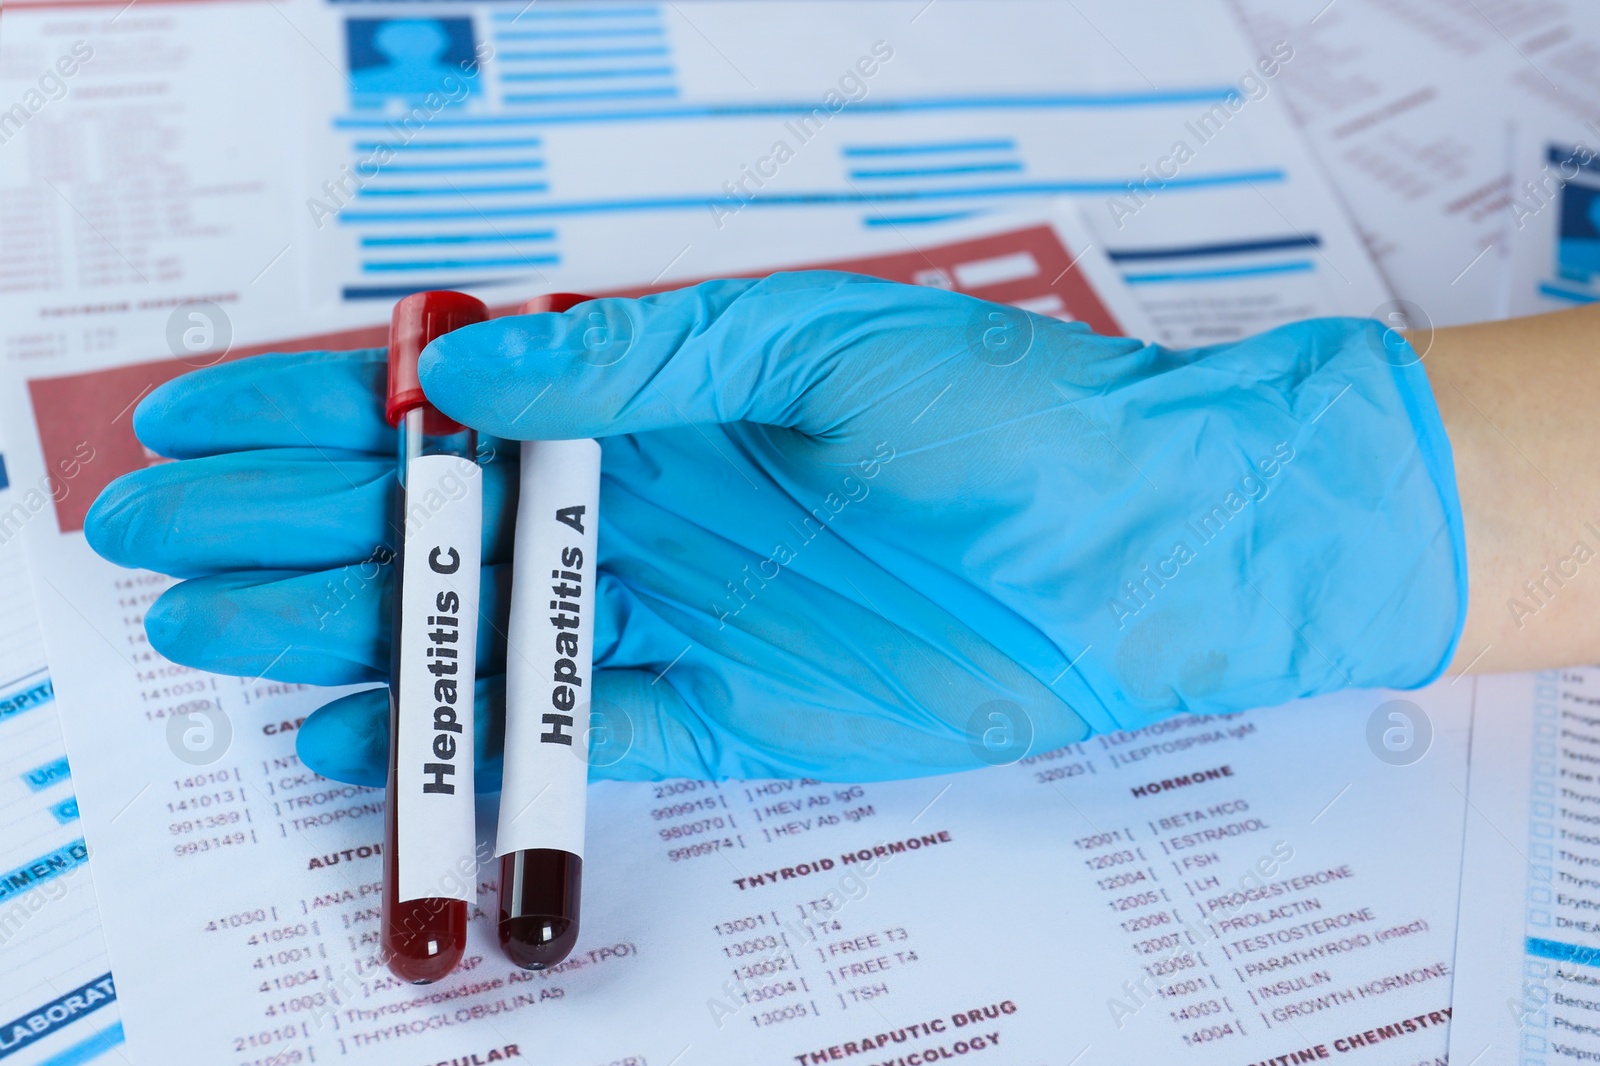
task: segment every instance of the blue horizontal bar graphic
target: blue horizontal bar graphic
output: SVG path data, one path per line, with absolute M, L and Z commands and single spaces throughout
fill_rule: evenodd
M 0 1033 L 4 1033 L 4 1043 L 0 1043 L 0 1058 L 6 1058 L 73 1025 L 81 1019 L 117 1001 L 117 992 L 112 974 L 108 972 L 70 990 L 16 1018 L 0 1023 Z M 46 1059 L 33 1059 L 34 1064 L 88 1061 L 85 1057 L 63 1058 L 59 1055 Z M 113 1046 L 122 1040 L 120 1030 L 107 1046 Z M 75 1049 L 69 1049 L 62 1055 L 70 1055 Z M 109 1038 L 109 1027 L 102 1035 Z
M 360 243 L 363 247 L 411 246 L 437 244 L 458 244 L 553 240 L 556 235 L 554 229 L 511 233 L 467 234 L 442 234 L 407 236 L 366 236 L 361 238 Z
M 495 30 L 495 36 L 500 40 L 553 40 L 587 38 L 662 37 L 665 31 L 659 26 L 638 27 L 561 30 Z
M 1009 139 L 930 143 L 909 145 L 850 146 L 842 148 L 842 155 L 848 158 L 910 155 L 974 151 L 1015 150 L 1015 142 Z
M 1320 236 L 1313 234 L 1260 240 L 1140 249 L 1108 250 L 1107 257 L 1116 262 L 1124 262 L 1178 258 L 1221 256 L 1306 248 L 1318 248 L 1321 244 Z
M 430 270 L 478 269 L 493 267 L 507 267 L 537 265 L 554 265 L 560 262 L 558 255 L 541 255 L 537 256 L 507 257 L 464 260 L 437 260 L 363 263 L 362 270 L 368 272 Z
M 1307 259 L 1294 262 L 1251 267 L 1195 271 L 1140 274 L 1124 274 L 1124 280 L 1130 284 L 1161 283 L 1206 280 L 1215 280 L 1258 275 L 1305 272 L 1314 269 L 1314 264 Z
M 1040 109 L 1088 109 L 1161 106 L 1223 100 L 1236 91 L 1232 86 L 1186 90 L 1088 94 L 941 97 L 897 100 L 865 100 L 846 109 L 851 114 L 973 110 Z M 435 127 L 456 127 L 738 117 L 805 114 L 826 109 L 818 100 L 801 102 L 711 103 L 644 109 L 580 112 L 553 112 L 541 115 L 513 116 L 436 117 L 431 121 Z M 335 119 L 335 129 L 380 128 L 389 125 L 386 119 L 349 117 Z
M 74 795 L 53 805 L 49 808 L 52 815 L 59 824 L 65 825 L 79 819 L 80 815 L 76 796 Z
M 470 194 L 512 194 L 546 192 L 549 187 L 544 183 L 527 183 L 514 185 L 468 186 L 431 186 L 390 188 L 386 187 L 360 189 L 358 195 L 363 197 L 382 196 L 449 196 Z
M 1538 286 L 1538 290 L 1542 295 L 1575 303 L 1584 304 L 1595 302 L 1597 298 L 1593 295 L 1574 291 L 1546 283 L 1542 283 Z
M 22 774 L 21 778 L 30 791 L 37 792 L 68 780 L 70 776 L 70 769 L 67 757 L 63 756 L 39 766 Z
M 1576 148 L 1569 149 L 1555 144 L 1548 144 L 1546 150 L 1546 159 L 1549 164 L 1560 165 L 1566 163 L 1592 172 L 1600 170 L 1600 160 L 1596 160 L 1589 152 L 1580 153 Z
M 46 676 L 24 688 L 0 697 L 0 722 L 26 711 L 52 702 L 54 697 L 52 680 Z M 33 677 L 43 672 L 36 671 L 27 677 Z
M 1016 162 L 999 162 L 1001 163 L 955 165 L 939 167 L 924 167 L 854 170 L 849 173 L 852 179 L 881 179 L 919 177 L 931 177 L 983 173 L 1020 172 L 1023 164 Z
M 553 60 L 666 56 L 670 51 L 665 47 L 652 47 L 569 50 L 549 50 L 525 52 L 502 52 L 496 57 L 499 62 L 514 61 Z
M 500 171 L 541 170 L 546 166 L 543 160 L 496 161 L 440 164 L 389 164 L 381 166 L 381 173 L 388 174 L 435 173 Z
M 892 225 L 914 225 L 929 224 L 971 217 L 986 213 L 983 209 L 929 214 L 893 216 L 876 215 L 864 217 L 863 224 L 869 227 Z
M 107 1028 L 84 1040 L 67 1048 L 53 1056 L 39 1062 L 36 1066 L 80 1066 L 102 1056 L 106 1052 L 124 1043 L 125 1036 L 122 1024 L 119 1020 Z
M 496 21 L 516 22 L 525 19 L 543 21 L 564 18 L 616 18 L 659 15 L 659 8 L 653 5 L 643 6 L 631 6 L 613 5 L 602 7 L 582 7 L 553 4 L 541 4 L 536 6 L 532 5 L 517 13 L 495 12 L 493 16 Z
M 88 863 L 88 849 L 81 838 L 20 866 L 0 874 L 0 898 L 7 902 L 25 892 Z
M 868 193 L 852 191 L 762 195 L 742 202 L 749 207 L 778 207 L 864 203 L 886 203 L 929 200 L 1067 194 L 1124 193 L 1128 180 L 1118 181 L 1062 181 L 944 189 L 877 191 Z M 338 214 L 340 223 L 376 221 L 396 222 L 493 217 L 534 217 L 686 209 L 702 210 L 715 203 L 733 208 L 741 202 L 720 195 L 709 197 L 669 197 L 523 205 L 464 211 L 378 212 L 345 209 Z M 1163 190 L 1193 189 L 1254 182 L 1284 181 L 1284 171 L 1272 169 L 1173 179 L 1167 182 Z
M 386 142 L 358 142 L 354 145 L 357 150 L 371 151 L 386 148 L 395 151 L 418 150 L 473 150 L 493 148 L 517 148 L 540 147 L 543 141 L 536 137 L 523 138 L 471 140 L 467 141 L 416 141 L 403 144 L 390 144 Z
M 1593 966 L 1600 965 L 1600 947 L 1582 946 L 1540 938 L 1528 937 L 1525 942 L 1525 951 L 1527 955 L 1562 962 L 1570 962 L 1582 965 Z
M 504 97 L 505 102 L 518 104 L 533 103 L 549 103 L 565 101 L 577 101 L 581 102 L 607 100 L 651 98 L 670 98 L 679 95 L 676 87 L 662 87 L 619 90 L 581 92 L 520 94 L 508 92 Z
M 343 286 L 341 293 L 343 300 L 381 299 L 396 299 L 419 292 L 443 289 L 473 289 L 487 286 L 491 283 L 487 279 L 465 280 L 458 278 L 441 278 L 425 282 L 388 286 Z
M 675 73 L 674 67 L 668 66 L 597 69 L 580 69 L 549 71 L 515 71 L 502 74 L 502 81 L 528 82 L 535 81 L 588 80 L 617 78 L 670 76 Z

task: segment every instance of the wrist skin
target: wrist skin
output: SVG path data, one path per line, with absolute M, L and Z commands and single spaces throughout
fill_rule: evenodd
M 1453 451 L 1467 547 L 1469 602 L 1465 626 L 1450 671 L 1480 673 L 1522 671 L 1600 661 L 1600 305 L 1531 317 L 1406 333 L 1421 356 Z

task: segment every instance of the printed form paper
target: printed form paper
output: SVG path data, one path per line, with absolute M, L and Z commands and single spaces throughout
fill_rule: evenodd
M 1513 157 L 1508 229 L 1510 247 L 1509 302 L 1511 314 L 1524 315 L 1570 308 L 1600 299 L 1600 137 L 1600 76 L 1596 75 L 1595 57 L 1600 54 L 1600 9 L 1590 5 L 1561 6 L 1561 26 L 1535 38 L 1548 46 L 1532 50 L 1515 74 L 1519 106 Z
M 29 521 L 50 522 L 51 496 L 62 500 L 71 490 L 69 482 L 6 484 L 0 491 L 0 645 L 0 806 L 8 829 L 0 849 L 0 1063 L 89 1062 L 110 1054 L 124 1041 L 117 1008 L 73 780 L 58 719 L 53 683 L 45 659 L 21 534 Z
M 397 984 L 376 959 L 382 794 L 317 779 L 293 755 L 294 726 L 330 692 L 184 671 L 157 686 L 131 685 L 128 675 L 156 659 L 118 600 L 131 589 L 159 590 L 165 579 L 120 571 L 92 557 L 77 533 L 34 536 L 59 598 L 43 594 L 47 629 L 81 651 L 79 680 L 63 695 L 98 711 L 73 717 L 71 744 L 100 787 L 84 786 L 131 1045 L 143 1061 L 430 1061 L 471 1055 L 567 1062 L 919 1062 L 938 1054 L 998 1062 L 1261 1061 L 1295 1049 L 1386 1043 L 1367 1061 L 1421 1061 L 1444 1051 L 1468 687 L 1398 697 L 1370 692 L 1217 720 L 1182 719 L 958 777 L 866 786 L 809 782 L 667 783 L 592 787 L 584 939 L 571 961 L 542 976 L 512 970 L 494 947 L 492 882 L 483 879 L 465 968 L 426 990 Z M 231 719 L 232 742 L 214 762 L 192 765 L 172 752 L 168 715 L 199 700 Z M 492 799 L 479 812 L 485 830 L 494 822 Z M 166 906 L 179 886 L 192 906 Z M 96 817 L 126 808 L 115 826 Z
M 1298 121 L 1335 185 L 1409 321 L 1418 326 L 1471 322 L 1503 314 L 1512 108 L 1505 103 L 1522 60 L 1483 17 L 1461 2 L 1388 3 L 1383 0 L 1298 0 L 1290 4 L 1259 0 L 1234 0 L 1258 52 L 1284 40 L 1295 48 L 1279 81 Z
M 1594 210 L 1600 175 L 1600 81 L 1595 60 L 1600 53 L 1600 7 L 1590 4 L 1550 2 L 1496 6 L 1467 19 L 1448 21 L 1439 17 L 1449 0 L 1434 0 L 1434 4 L 1398 6 L 1466 62 L 1465 69 L 1494 91 L 1495 113 L 1513 120 L 1504 230 L 1508 249 L 1506 308 L 1514 316 L 1571 308 L 1600 296 L 1595 274 L 1595 247 L 1600 244 L 1600 214 Z
M 476 98 L 438 117 L 495 120 L 435 125 L 381 177 L 399 191 L 365 192 L 318 230 L 305 204 L 383 133 L 370 123 L 410 91 L 367 69 L 383 20 L 349 8 L 204 3 L 74 12 L 7 8 L 6 37 L 45 63 L 92 39 L 94 54 L 0 160 L 0 181 L 30 206 L 12 219 L 49 251 L 44 271 L 14 268 L 4 302 L 11 377 L 34 382 L 3 415 L 28 442 L 17 477 L 39 475 L 91 433 L 106 447 L 74 496 L 29 529 L 48 644 L 69 658 L 61 689 L 77 773 L 135 1060 L 272 1062 L 543 1058 L 572 1062 L 925 1061 L 936 1055 L 1074 1063 L 1265 1061 L 1304 1050 L 1429 1062 L 1445 1050 L 1457 836 L 1465 741 L 1466 685 L 1401 696 L 1368 692 L 1217 721 L 1181 720 L 963 777 L 864 787 L 802 782 L 594 786 L 585 943 L 560 971 L 530 977 L 502 963 L 479 911 L 468 968 L 433 989 L 397 988 L 374 958 L 382 796 L 315 778 L 294 760 L 294 728 L 331 691 L 199 674 L 160 660 L 143 641 L 142 610 L 169 582 L 96 560 L 78 530 L 93 481 L 147 461 L 126 423 L 159 358 L 164 376 L 283 337 L 321 330 L 325 346 L 373 343 L 392 297 L 347 289 L 471 284 L 498 305 L 538 291 L 825 261 L 1094 321 L 1097 315 L 1175 343 L 1223 339 L 1308 314 L 1369 314 L 1388 294 L 1276 99 L 1265 96 L 1204 128 L 1178 177 L 1157 189 L 1145 176 L 1258 62 L 1220 7 L 1195 4 L 1175 43 L 1151 36 L 1143 7 L 1095 2 L 1072 32 L 1027 21 L 1022 4 L 814 6 L 789 36 L 818 46 L 747 55 L 724 6 L 622 5 L 621 44 L 549 45 L 582 28 L 514 25 L 489 7 L 407 7 L 451 43 L 494 44 Z M 822 99 L 879 38 L 896 44 L 865 98 L 926 107 L 843 108 L 767 188 L 804 202 L 748 202 L 722 187 L 770 154 L 787 114 L 666 125 L 660 113 L 595 119 L 602 107 L 695 103 L 719 115 L 741 100 Z M 504 57 L 594 48 L 665 49 L 671 84 L 578 89 L 590 57 Z M 1043 227 L 953 217 L 1057 193 L 1076 196 Z M 664 188 L 687 190 L 685 208 L 581 213 L 579 194 L 622 198 Z M 115 154 L 129 122 L 156 133 L 136 156 Z M 511 191 L 427 192 L 428 174 Z M 127 102 L 139 85 L 170 102 L 157 110 Z M 1038 62 L 1015 62 L 1016 42 L 1040 42 Z M 958 62 L 980 43 L 1004 62 Z M 1039 187 L 956 186 L 981 178 Z M 173 187 L 190 214 L 162 210 Z M 139 171 L 177 185 L 116 180 Z M 293 156 L 310 129 L 328 138 Z M 794 70 L 807 53 L 838 61 Z
M 415 9 L 451 38 L 439 61 L 484 57 L 455 87 L 461 103 L 432 113 L 398 88 L 367 92 L 369 41 L 393 30 L 344 5 L 304 1 L 286 10 L 323 56 L 307 66 L 316 138 L 307 152 L 306 203 L 297 214 L 320 300 L 384 299 L 405 288 L 584 270 L 625 241 L 654 270 L 715 248 L 801 227 L 894 229 L 916 242 L 918 228 L 1048 195 L 1071 195 L 1148 310 L 1162 341 L 1199 344 L 1249 334 L 1332 301 L 1370 313 L 1388 298 L 1299 135 L 1281 101 L 1261 88 L 1280 68 L 1275 44 L 1259 55 L 1247 46 L 1222 4 L 1091 3 L 1042 15 L 1039 5 L 1009 0 L 931 5 L 918 0 L 848 5 L 765 3 L 758 21 L 726 3 L 636 4 L 603 20 L 576 18 L 573 7 Z M 655 145 L 672 145 L 656 165 L 643 165 Z
M 382 794 L 322 780 L 297 763 L 293 730 L 332 691 L 204 674 L 161 662 L 124 597 L 153 598 L 169 579 L 121 570 L 92 556 L 66 503 L 30 533 L 48 639 L 73 652 L 68 742 L 101 790 L 84 792 L 133 1053 L 157 1062 L 196 1056 L 246 1062 L 529 1057 L 578 1062 L 923 1062 L 939 1055 L 1110 1064 L 1184 1054 L 1198 1062 L 1263 1061 L 1295 1049 L 1398 1046 L 1417 1061 L 1442 1055 L 1448 1021 L 1451 935 L 1469 688 L 1445 686 L 1407 696 L 1366 692 L 1220 720 L 1175 719 L 1138 734 L 1102 738 L 980 773 L 902 783 L 740 782 L 592 786 L 585 939 L 568 964 L 531 977 L 501 960 L 485 905 L 492 906 L 492 869 L 483 871 L 465 968 L 426 990 L 399 985 L 376 960 Z M 1038 301 L 1074 256 L 1053 229 L 1036 227 L 840 265 L 908 280 L 919 270 L 972 283 L 972 292 Z M 101 368 L 33 381 L 7 415 L 44 446 L 26 458 L 43 465 L 79 426 L 107 424 L 142 382 L 183 369 L 98 359 Z M 1104 323 L 1119 297 L 1108 304 L 1087 287 L 1059 289 L 1063 314 Z M 95 437 L 109 467 L 148 461 L 123 428 Z M 198 715 L 229 738 L 191 753 L 172 741 Z M 176 884 L 204 906 L 164 908 Z M 1019 279 L 997 269 L 1027 260 L 1040 268 Z M 495 820 L 492 798 L 479 809 L 484 832 Z
M 1521 181 L 1512 207 L 1511 246 L 1511 285 L 1514 311 L 1525 314 L 1566 309 L 1600 300 L 1600 182 L 1600 111 L 1597 107 L 1595 127 L 1566 122 L 1537 133 L 1526 129 L 1519 135 L 1517 153 Z
M 1584 668 L 1478 679 L 1472 743 L 1470 802 L 1464 847 L 1455 1000 L 1461 1011 L 1451 1037 L 1451 1061 L 1488 1066 L 1538 1066 L 1600 1060 L 1600 869 L 1600 668 Z
M 151 286 L 243 313 L 276 300 L 314 312 L 318 323 L 371 321 L 398 293 L 431 287 L 543 291 L 597 276 L 702 276 L 732 248 L 764 248 L 780 262 L 812 232 L 882 231 L 914 246 L 940 223 L 1071 195 L 1150 314 L 1159 340 L 1179 344 L 1222 341 L 1331 308 L 1368 315 L 1390 298 L 1277 93 L 1255 89 L 1277 60 L 1245 43 L 1228 9 L 1213 0 L 1179 6 L 1095 0 L 1043 17 L 1041 5 L 1013 0 L 848 4 L 766 3 L 755 22 L 737 5 L 715 2 L 532 5 L 408 4 L 401 16 L 375 16 L 367 6 L 301 0 L 279 5 L 197 3 L 114 10 L 7 5 L 6 41 L 23 57 L 4 91 L 20 97 L 52 62 L 76 63 L 65 94 L 28 117 L 12 160 L 15 240 L 0 254 L 33 291 L 84 284 L 100 295 L 149 300 Z M 30 330 L 25 357 L 55 350 L 59 337 Z M 114 314 L 80 310 L 98 328 L 113 329 Z M 403 63 L 405 48 L 421 48 L 427 62 Z
M 1294 42 L 1296 58 L 1285 64 L 1282 85 L 1319 158 L 1330 174 L 1397 297 L 1410 302 L 1409 314 L 1443 324 L 1560 309 L 1593 299 L 1597 293 L 1583 250 L 1600 235 L 1588 215 L 1594 172 L 1564 172 L 1560 162 L 1579 144 L 1593 152 L 1600 143 L 1600 6 L 1558 0 L 1486 4 L 1456 0 L 1339 0 L 1298 0 L 1289 4 L 1234 0 L 1256 44 L 1281 39 Z

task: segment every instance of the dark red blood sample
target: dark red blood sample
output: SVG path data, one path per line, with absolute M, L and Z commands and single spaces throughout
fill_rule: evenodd
M 509 853 L 501 857 L 498 926 L 499 943 L 510 961 L 525 969 L 537 970 L 551 967 L 566 958 L 576 943 L 579 929 L 582 858 L 569 852 L 550 849 L 528 849 Z

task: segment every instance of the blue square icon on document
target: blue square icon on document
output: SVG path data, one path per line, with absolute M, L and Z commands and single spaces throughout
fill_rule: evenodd
M 464 17 L 398 18 L 351 18 L 346 21 L 347 53 L 353 109 L 362 110 L 423 107 L 431 112 L 458 105 L 482 91 L 472 20 Z
M 1556 248 L 1556 269 L 1559 276 L 1567 281 L 1588 285 L 1600 278 L 1600 175 L 1584 169 L 1576 178 L 1566 180 L 1561 187 L 1559 205 L 1559 224 Z

